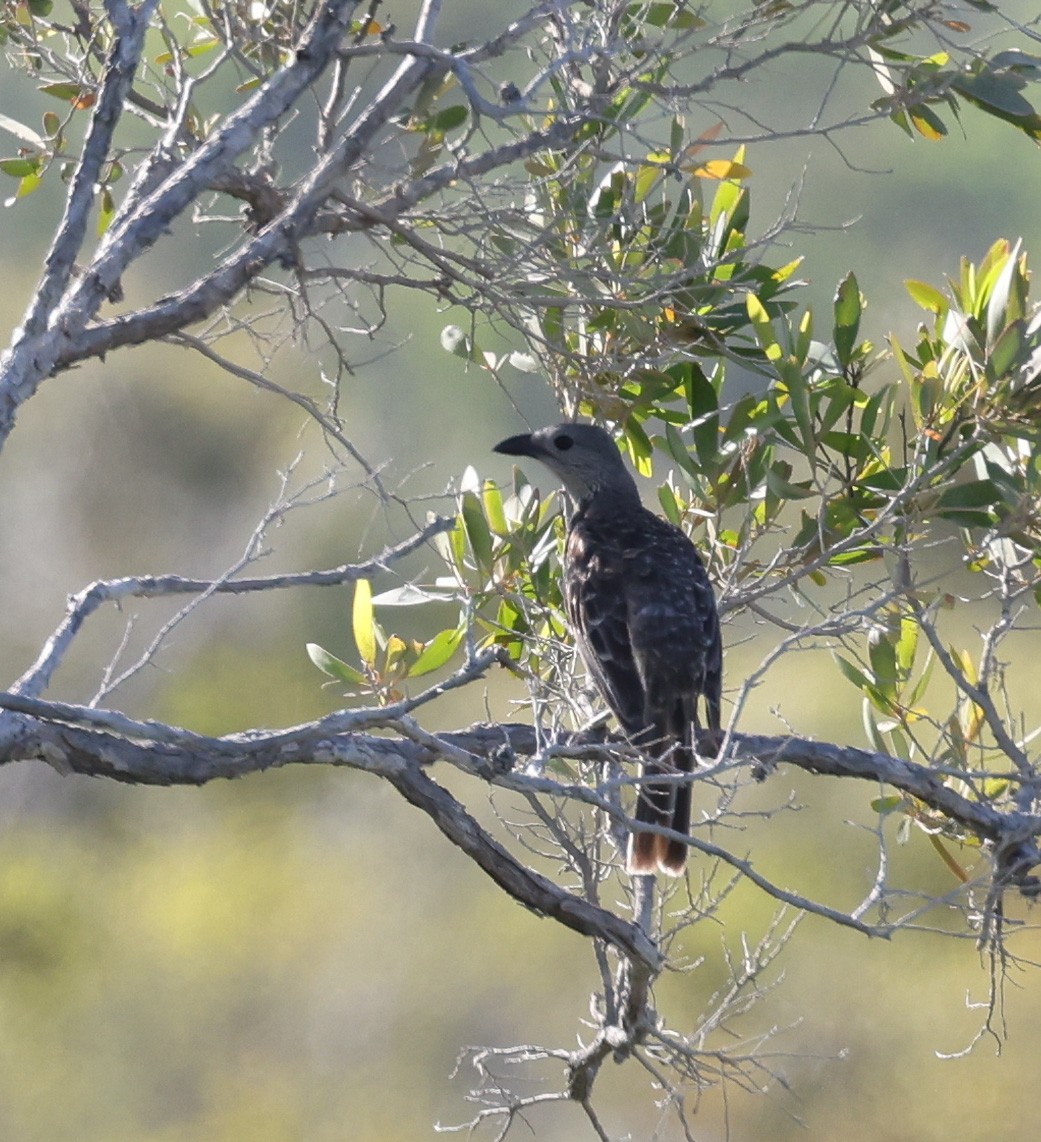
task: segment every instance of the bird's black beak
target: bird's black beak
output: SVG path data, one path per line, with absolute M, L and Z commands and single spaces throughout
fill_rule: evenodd
M 541 453 L 531 434 L 521 434 L 505 439 L 493 447 L 494 452 L 511 456 L 520 456 L 537 458 Z

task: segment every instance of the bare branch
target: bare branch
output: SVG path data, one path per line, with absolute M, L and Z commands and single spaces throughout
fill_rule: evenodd
M 175 575 L 125 577 L 120 579 L 97 581 L 70 597 L 65 619 L 46 642 L 36 663 L 12 685 L 12 693 L 37 697 L 46 689 L 69 647 L 88 617 L 107 601 L 117 603 L 129 597 L 152 598 L 176 595 L 195 595 L 207 593 L 238 594 L 310 586 L 332 586 L 367 578 L 427 543 L 432 538 L 453 526 L 453 520 L 440 518 L 434 520 L 414 536 L 385 550 L 370 560 L 329 569 L 251 578 L 203 580 Z

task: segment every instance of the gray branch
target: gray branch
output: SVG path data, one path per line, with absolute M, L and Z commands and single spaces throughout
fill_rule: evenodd
M 410 538 L 361 563 L 344 565 L 330 569 L 259 577 L 206 580 L 173 575 L 139 576 L 96 581 L 70 597 L 65 618 L 47 641 L 36 661 L 13 685 L 12 693 L 23 696 L 38 696 L 46 689 L 70 645 L 89 616 L 106 602 L 118 603 L 130 597 L 144 598 L 211 593 L 241 594 L 305 586 L 332 586 L 367 578 L 423 545 L 436 535 L 453 527 L 453 520 L 439 517 Z
M 418 731 L 409 713 L 452 687 L 469 683 L 503 657 L 493 649 L 477 657 L 453 676 L 415 698 L 389 706 L 342 711 L 312 723 L 277 731 L 252 731 L 212 738 L 160 723 L 135 721 L 115 712 L 47 701 L 12 693 L 0 693 L 0 762 L 41 759 L 61 771 L 148 785 L 200 784 L 289 765 L 322 764 L 365 770 L 386 778 L 409 800 L 431 814 L 442 831 L 472 855 L 489 874 L 488 864 L 496 865 L 500 886 L 517 888 L 518 868 L 507 877 L 484 839 L 474 840 L 476 824 L 464 821 L 443 794 L 418 777 L 423 768 L 444 760 L 491 784 L 540 792 L 581 801 L 613 814 L 617 807 L 594 787 L 518 775 L 516 761 L 538 755 L 545 749 L 533 726 L 522 724 L 480 724 L 458 731 L 435 734 Z M 900 790 L 992 848 L 999 880 L 1035 895 L 1037 883 L 1025 874 L 1041 861 L 1037 848 L 1041 815 L 997 808 L 958 793 L 927 767 L 876 752 L 788 736 L 730 734 L 725 761 L 751 763 L 760 779 L 782 762 L 814 774 L 857 779 Z M 609 755 L 613 747 L 599 736 L 575 735 L 553 747 L 556 755 L 589 758 L 591 748 Z M 544 915 L 543 886 L 532 881 L 523 900 Z M 695 836 L 693 845 L 719 857 L 718 846 L 699 845 Z M 751 866 L 736 859 L 730 863 L 749 876 Z
M 90 264 L 56 302 L 55 296 L 70 250 L 81 243 L 83 226 L 82 195 L 77 198 L 78 207 L 68 212 L 53 247 L 57 260 L 46 268 L 42 285 L 48 294 L 48 308 L 44 312 L 34 303 L 25 322 L 0 360 L 0 443 L 9 435 L 18 409 L 53 371 L 84 356 L 77 345 L 104 300 L 118 293 L 120 279 L 127 266 L 155 243 L 179 214 L 253 143 L 261 130 L 281 116 L 325 70 L 349 23 L 355 0 L 326 0 L 299 45 L 292 63 L 273 75 L 188 158 L 111 225 Z M 106 84 L 103 99 L 98 103 L 88 141 L 111 136 L 116 114 L 110 104 L 128 85 L 141 52 L 148 11 L 133 22 L 134 36 L 122 35 L 123 47 L 113 55 L 117 78 Z M 80 159 L 73 185 L 89 180 L 96 160 L 95 149 L 88 145 Z M 271 257 L 256 264 L 254 274 L 270 262 Z

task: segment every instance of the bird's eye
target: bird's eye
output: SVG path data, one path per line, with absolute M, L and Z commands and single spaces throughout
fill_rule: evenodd
M 571 448 L 574 442 L 571 436 L 562 433 L 555 437 L 553 443 L 557 450 L 561 451 L 565 451 Z

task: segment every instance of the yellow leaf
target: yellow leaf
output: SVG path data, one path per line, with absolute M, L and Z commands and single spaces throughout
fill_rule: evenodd
M 359 579 L 356 584 L 352 612 L 352 623 L 355 642 L 361 658 L 363 662 L 370 665 L 376 661 L 376 641 L 371 586 L 368 580 Z
M 928 117 L 923 112 L 909 111 L 910 117 L 915 128 L 922 136 L 930 140 L 935 141 L 942 139 L 947 132 L 940 129 L 939 121 L 932 116 Z
M 385 651 L 385 657 L 388 668 L 393 667 L 404 655 L 408 649 L 405 641 L 399 635 L 393 634 L 387 640 Z
M 748 167 L 736 161 L 721 159 L 710 160 L 696 168 L 692 172 L 695 177 L 714 180 L 739 179 L 748 177 L 753 173 Z

